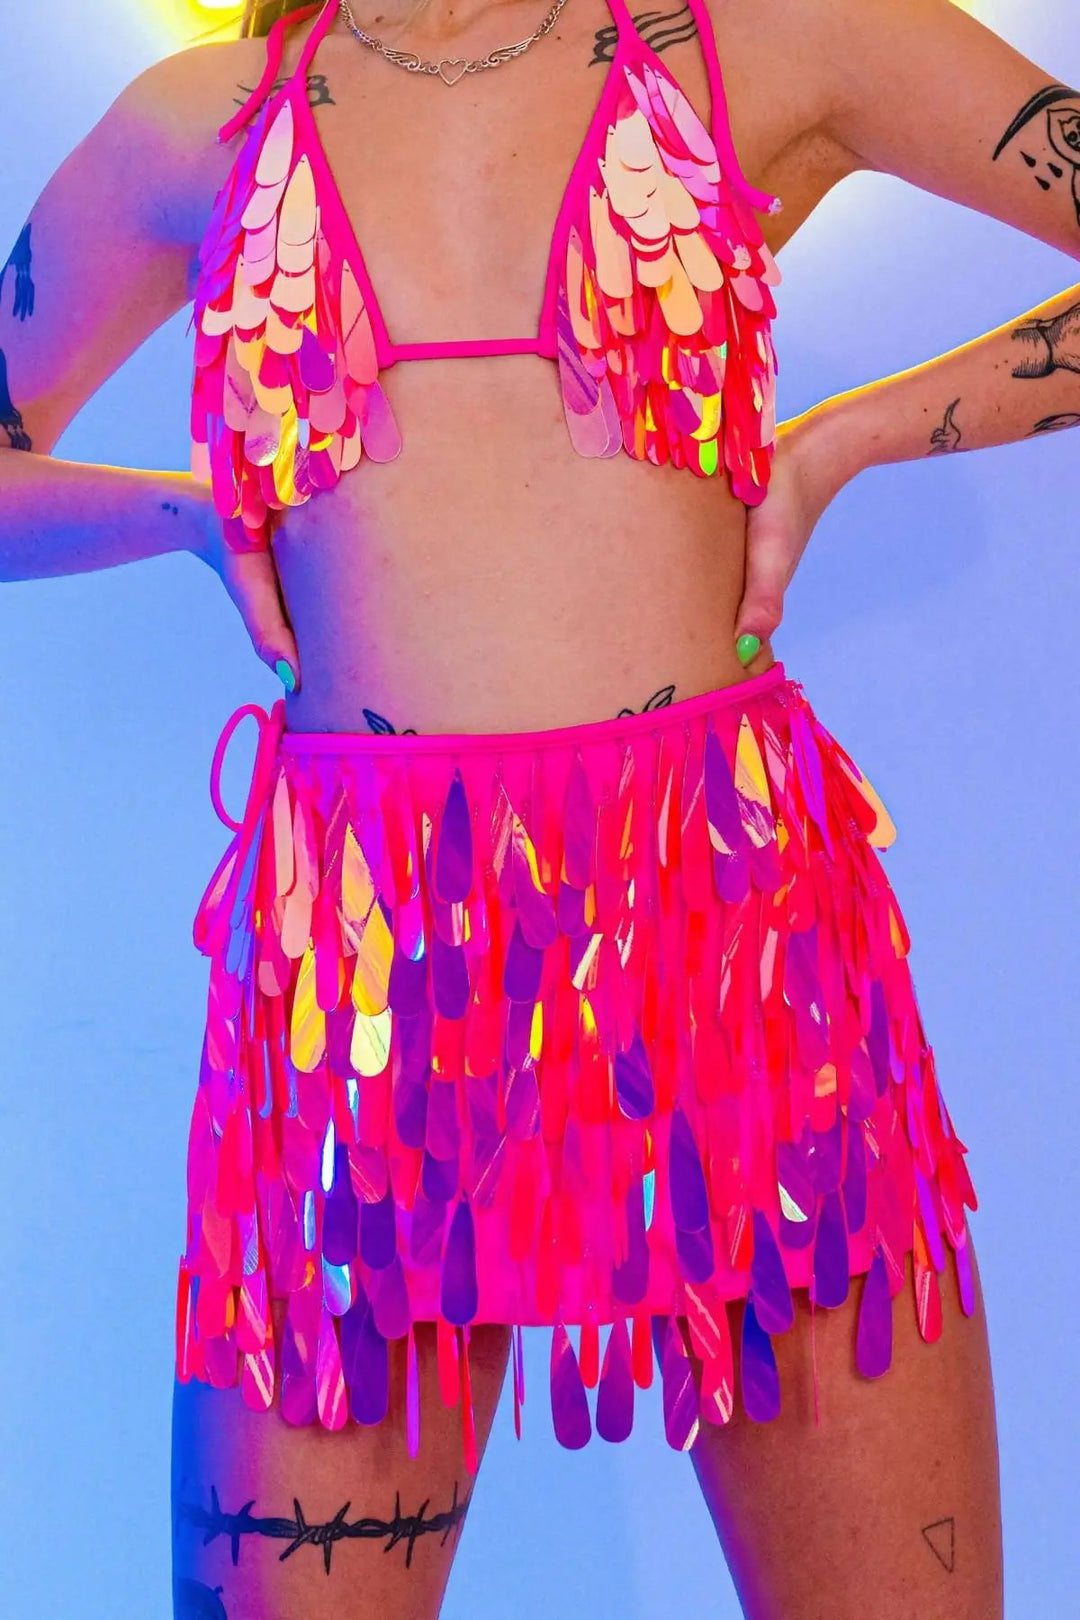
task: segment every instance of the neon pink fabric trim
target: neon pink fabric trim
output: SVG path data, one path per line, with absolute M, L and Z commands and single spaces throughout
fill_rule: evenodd
M 631 741 L 642 734 L 689 722 L 721 708 L 736 706 L 784 684 L 787 679 L 782 661 L 778 660 L 765 671 L 714 690 L 689 697 L 664 707 L 598 721 L 540 730 L 509 733 L 434 734 L 430 735 L 283 731 L 279 746 L 288 751 L 332 753 L 412 754 L 418 752 L 510 752 L 526 749 L 538 750 L 560 746 L 589 746 L 624 740 Z M 248 705 L 239 713 L 245 713 L 254 706 Z

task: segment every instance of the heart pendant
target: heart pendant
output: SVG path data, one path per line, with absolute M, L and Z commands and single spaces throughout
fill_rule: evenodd
M 463 76 L 468 65 L 467 59 L 443 59 L 438 65 L 438 71 L 439 75 L 447 85 L 453 85 Z M 451 76 L 444 71 L 447 67 L 459 69 Z

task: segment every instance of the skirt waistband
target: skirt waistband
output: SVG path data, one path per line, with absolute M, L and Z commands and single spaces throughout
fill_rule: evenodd
M 643 733 L 678 725 L 730 705 L 741 703 L 784 684 L 787 679 L 783 663 L 779 659 L 767 670 L 717 689 L 692 696 L 655 710 L 647 710 L 602 720 L 539 730 L 484 733 L 388 734 L 344 731 L 322 732 L 283 731 L 280 744 L 283 751 L 307 753 L 370 753 L 382 756 L 419 753 L 465 751 L 471 754 L 526 749 L 534 751 L 571 744 L 591 745 L 633 739 Z
M 387 734 L 343 731 L 305 732 L 286 730 L 285 698 L 276 699 L 269 711 L 254 703 L 241 704 L 226 720 L 215 747 L 210 772 L 211 804 L 222 823 L 236 834 L 248 829 L 269 785 L 278 754 L 409 756 L 418 754 L 466 752 L 470 754 L 512 752 L 524 749 L 536 752 L 569 744 L 585 747 L 633 739 L 681 725 L 788 685 L 801 691 L 800 683 L 788 678 L 783 662 L 779 660 L 759 674 L 679 701 L 656 710 L 647 710 L 603 720 L 522 732 L 407 734 Z M 259 737 L 243 819 L 236 821 L 223 805 L 220 782 L 221 770 L 228 744 L 241 720 L 250 714 L 257 721 Z

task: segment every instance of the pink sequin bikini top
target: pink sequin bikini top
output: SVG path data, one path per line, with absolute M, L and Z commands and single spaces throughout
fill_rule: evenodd
M 268 546 L 274 515 L 334 485 L 365 456 L 379 462 L 397 457 L 403 441 L 379 377 L 398 362 L 437 357 L 534 353 L 556 361 L 569 439 L 583 457 L 629 455 L 710 476 L 725 468 L 733 494 L 750 506 L 764 500 L 774 448 L 776 357 L 770 333 L 780 275 L 754 211 L 779 212 L 781 199 L 748 184 L 734 151 L 715 39 L 705 0 L 691 0 L 712 94 L 711 134 L 632 20 L 625 0 L 609 0 L 618 36 L 605 85 L 567 183 L 553 230 L 537 333 L 521 337 L 422 343 L 392 341 L 318 133 L 307 92 L 307 71 L 339 5 L 325 0 L 282 16 L 269 33 L 265 72 L 248 100 L 217 134 L 225 142 L 247 124 L 248 134 L 215 202 L 200 250 L 192 323 L 196 330 L 191 424 L 193 477 L 210 485 L 229 545 L 242 550 Z M 286 27 L 318 12 L 294 73 L 272 94 Z

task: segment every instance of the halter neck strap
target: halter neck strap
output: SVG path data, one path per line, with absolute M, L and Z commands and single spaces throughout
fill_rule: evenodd
M 269 95 L 280 68 L 285 33 L 291 26 L 321 10 L 324 14 L 312 29 L 306 42 L 297 71 L 306 70 L 313 47 L 313 37 L 321 34 L 336 8 L 336 0 L 319 0 L 317 3 L 283 14 L 271 28 L 267 37 L 267 55 L 262 75 L 254 90 L 238 110 L 218 131 L 217 142 L 224 143 L 244 127 Z

